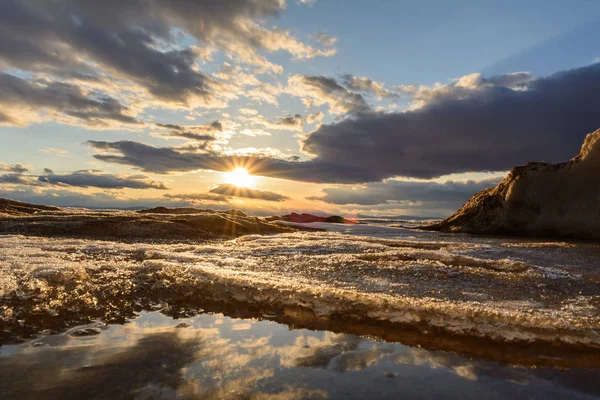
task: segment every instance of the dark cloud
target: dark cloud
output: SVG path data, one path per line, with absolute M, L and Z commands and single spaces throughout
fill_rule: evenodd
M 531 73 L 527 72 L 516 72 L 514 73 L 492 76 L 487 79 L 482 77 L 482 84 L 489 83 L 499 86 L 511 87 L 516 87 L 529 81 L 534 79 L 534 77 Z
M 576 153 L 585 135 L 600 126 L 600 113 L 597 106 L 600 101 L 600 63 L 558 73 L 546 78 L 532 79 L 528 76 L 510 75 L 485 79 L 475 76 L 462 77 L 456 84 L 420 91 L 413 95 L 422 103 L 421 107 L 407 112 L 383 114 L 366 114 L 331 125 L 322 125 L 307 137 L 303 144 L 303 150 L 314 155 L 314 161 L 324 160 L 349 170 L 360 166 L 363 170 L 357 180 L 376 181 L 395 176 L 430 178 L 452 173 L 503 170 L 534 160 L 554 162 L 569 159 Z M 515 85 L 515 80 L 519 82 L 516 89 L 501 85 Z
M 313 114 L 309 114 L 304 117 L 300 114 L 288 115 L 281 117 L 274 121 L 269 120 L 262 116 L 257 116 L 248 118 L 249 121 L 259 124 L 267 128 L 279 130 L 287 130 L 301 132 L 303 131 L 305 123 L 310 124 L 323 121 L 324 116 L 323 112 L 320 111 Z
M 103 0 L 101 7 L 96 0 L 57 0 L 50 3 L 24 0 L 19 2 L 34 6 L 46 15 L 57 16 L 64 15 L 69 17 L 76 16 L 84 23 L 96 26 L 108 31 L 127 31 L 133 28 L 144 31 L 164 40 L 173 40 L 176 33 L 172 28 L 177 27 L 191 34 L 202 42 L 212 44 L 220 40 L 227 41 L 234 40 L 252 48 L 264 48 L 269 30 L 261 31 L 258 26 L 247 26 L 258 20 L 270 17 L 277 17 L 282 7 L 280 0 L 229 0 L 225 2 L 208 0 L 170 0 L 135 1 Z
M 92 170 L 83 170 L 64 175 L 57 175 L 52 173 L 38 177 L 38 181 L 42 183 L 56 185 L 63 185 L 86 188 L 93 187 L 107 189 L 121 189 L 125 188 L 140 189 L 153 189 L 166 190 L 167 188 L 163 183 L 148 180 L 146 176 L 140 175 L 119 176 Z
M 113 4 L 118 9 L 110 9 L 108 4 L 98 7 L 89 2 L 54 1 L 51 5 L 31 0 L 9 0 L 0 7 L 0 30 L 4 35 L 0 37 L 0 49 L 7 48 L 9 52 L 0 52 L 0 59 L 18 68 L 48 73 L 59 71 L 58 75 L 64 77 L 64 71 L 73 71 L 66 74 L 71 77 L 94 76 L 92 68 L 79 60 L 85 58 L 144 87 L 157 98 L 184 104 L 192 97 L 197 97 L 206 102 L 210 101 L 209 85 L 211 80 L 194 68 L 197 55 L 192 48 L 166 51 L 159 50 L 158 39 L 140 26 L 123 26 L 118 20 L 123 17 L 118 10 L 129 6 Z M 103 18 L 99 8 L 105 8 L 115 15 L 120 15 L 111 23 Z M 134 7 L 143 8 L 142 1 L 124 2 Z M 146 14 L 140 10 L 139 18 Z
M 302 126 L 303 122 L 303 119 L 301 115 L 297 114 L 293 115 L 286 116 L 280 119 L 279 124 L 285 126 Z
M 213 50 L 223 50 L 238 60 L 258 65 L 266 70 L 280 71 L 281 67 L 271 63 L 260 54 L 265 50 L 269 52 L 285 50 L 297 58 L 308 58 L 331 55 L 333 51 L 316 49 L 301 42 L 288 32 L 278 28 L 267 28 L 262 25 L 267 19 L 277 17 L 286 4 L 278 0 L 230 0 L 226 1 L 198 0 L 102 1 L 101 5 L 95 0 L 54 0 L 50 2 L 35 0 L 7 0 L 0 3 L 0 63 L 18 69 L 49 75 L 58 80 L 82 80 L 103 83 L 105 87 L 113 83 L 113 78 L 124 79 L 146 89 L 156 100 L 178 106 L 223 106 L 223 98 L 218 98 L 226 87 L 200 71 L 197 66 L 199 59 L 207 59 Z M 181 46 L 183 33 L 197 38 L 199 46 Z
M 323 189 L 324 196 L 309 197 L 310 200 L 318 200 L 332 204 L 345 205 L 349 204 L 364 205 L 374 205 L 405 201 L 414 202 L 433 202 L 438 206 L 443 203 L 448 209 L 455 209 L 463 204 L 475 193 L 487 188 L 495 186 L 502 178 L 491 178 L 478 181 L 447 181 L 443 183 L 431 182 L 390 180 L 390 181 L 370 183 L 360 187 L 348 186 L 327 188 Z
M 0 73 L 0 103 L 10 115 L 11 120 L 19 121 L 23 124 L 27 123 L 27 116 L 23 117 L 24 110 L 35 110 L 42 109 L 60 113 L 64 117 L 73 117 L 89 125 L 106 125 L 110 121 L 127 124 L 140 124 L 135 117 L 131 116 L 127 107 L 119 103 L 116 99 L 96 93 L 85 93 L 81 87 L 65 83 L 42 81 L 31 81 L 5 73 Z
M 21 174 L 29 171 L 29 168 L 20 164 L 8 165 L 10 164 L 0 163 L 0 171 L 13 172 L 11 173 Z
M 180 50 L 163 51 L 155 49 L 158 45 L 153 37 L 141 31 L 135 31 L 121 32 L 116 34 L 90 25 L 73 23 L 69 37 L 78 52 L 85 54 L 111 68 L 115 68 L 118 72 L 145 88 L 153 95 L 162 100 L 188 105 L 192 99 L 207 104 L 211 103 L 212 97 L 209 88 L 212 80 L 194 68 L 197 55 L 191 48 Z
M 370 112 L 372 110 L 361 94 L 349 91 L 337 82 L 335 79 L 323 76 L 314 76 L 296 75 L 290 78 L 288 88 L 288 92 L 296 96 L 304 98 L 305 105 L 309 107 L 318 106 L 327 104 L 333 112 L 343 114 L 347 113 L 352 114 L 361 114 Z
M 125 175 L 121 176 L 105 173 L 101 171 L 89 170 L 76 171 L 68 174 L 60 175 L 54 174 L 52 170 L 44 168 L 45 175 L 23 175 L 28 169 L 19 164 L 13 165 L 0 164 L 0 171 L 12 171 L 12 173 L 4 174 L 0 175 L 0 183 L 13 185 L 36 186 L 46 186 L 50 185 L 80 187 L 85 188 L 92 187 L 106 189 L 121 189 L 125 188 L 140 189 L 155 189 L 164 190 L 169 189 L 162 183 L 149 180 L 143 175 Z
M 59 74 L 63 76 L 67 75 L 94 76 L 95 72 L 89 65 L 82 61 L 66 46 L 61 45 L 60 33 L 55 21 L 48 15 L 34 10 L 35 3 L 15 0 L 0 1 L 0 60 L 15 68 Z M 44 2 L 38 4 L 44 6 Z
M 225 196 L 242 197 L 246 198 L 263 200 L 268 201 L 282 201 L 288 199 L 288 197 L 270 191 L 266 191 L 241 187 L 230 184 L 222 184 L 217 187 L 210 190 L 210 193 L 219 194 Z
M 0 184 L 24 185 L 36 186 L 40 186 L 41 184 L 37 182 L 33 179 L 20 173 L 11 173 L 9 174 L 4 174 L 0 175 Z
M 199 130 L 211 132 L 214 131 L 222 131 L 223 127 L 220 121 L 214 121 L 208 124 L 196 126 L 190 126 L 174 124 L 162 124 L 158 123 L 157 126 L 164 128 L 169 129 L 174 132 L 183 132 L 191 130 Z
M 204 145 L 204 147 L 209 147 L 210 143 L 216 140 L 215 134 L 222 131 L 223 127 L 222 123 L 218 121 L 215 121 L 211 123 L 203 125 L 187 126 L 172 124 L 155 124 L 159 127 L 171 130 L 168 135 L 163 135 L 166 137 L 177 137 L 192 140 Z
M 187 172 L 202 169 L 221 171 L 230 171 L 237 167 L 244 167 L 252 174 L 292 180 L 320 183 L 351 183 L 369 181 L 369 172 L 361 167 L 342 167 L 319 160 L 307 162 L 299 162 L 259 156 L 250 156 L 222 155 L 214 153 L 207 153 L 187 152 L 179 149 L 168 147 L 155 147 L 138 142 L 130 141 L 107 142 L 103 141 L 88 141 L 87 144 L 102 152 L 94 155 L 94 158 L 107 162 L 136 167 L 146 172 L 162 174 L 167 174 L 171 172 Z
M 28 186 L 19 186 L 12 188 L 4 187 L 0 189 L 0 198 L 7 198 L 30 203 L 51 205 L 61 207 L 111 208 L 136 209 L 150 208 L 160 206 L 178 207 L 189 206 L 191 202 L 162 197 L 154 198 L 130 198 L 122 197 L 110 192 L 101 192 L 89 194 L 65 189 L 46 189 Z
M 14 125 L 18 122 L 11 117 L 5 113 L 1 111 L 0 112 L 0 124 L 9 125 Z
M 271 121 L 261 116 L 256 117 L 251 119 L 252 121 L 262 125 L 268 128 L 282 130 L 280 129 L 287 130 L 297 131 L 302 132 L 305 120 L 299 113 L 294 115 L 288 115 L 280 118 L 276 121 Z

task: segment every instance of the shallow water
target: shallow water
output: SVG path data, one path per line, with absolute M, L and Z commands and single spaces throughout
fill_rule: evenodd
M 538 399 L 591 399 L 600 397 L 600 371 L 571 369 L 515 367 L 484 360 L 466 358 L 455 354 L 369 339 L 349 334 L 295 329 L 274 322 L 232 318 L 217 314 L 204 313 L 195 317 L 176 320 L 156 312 L 142 312 L 140 316 L 124 325 L 88 325 L 99 328 L 99 334 L 79 337 L 77 328 L 57 335 L 43 335 L 36 339 L 19 345 L 0 347 L 0 399 L 107 399 L 126 398 L 139 399 L 206 398 L 305 399 L 335 398 L 356 399 L 396 398 L 493 399 L 519 398 Z

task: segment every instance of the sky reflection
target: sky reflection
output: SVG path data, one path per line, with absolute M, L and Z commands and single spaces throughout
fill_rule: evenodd
M 430 398 L 436 396 L 463 398 L 501 398 L 533 395 L 537 398 L 594 398 L 600 391 L 589 383 L 600 377 L 600 373 L 593 371 L 516 368 L 482 360 L 470 360 L 453 354 L 408 347 L 397 343 L 379 342 L 348 334 L 339 334 L 326 331 L 293 330 L 274 322 L 228 318 L 220 314 L 204 314 L 184 320 L 174 320 L 156 312 L 144 313 L 128 324 L 103 327 L 98 335 L 74 336 L 75 329 L 60 335 L 47 335 L 27 343 L 2 347 L 0 355 L 0 397 L 26 399 L 102 399 L 125 398 L 146 399 L 243 398 L 266 399 L 343 398 Z

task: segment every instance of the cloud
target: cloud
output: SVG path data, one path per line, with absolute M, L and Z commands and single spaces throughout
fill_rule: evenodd
M 312 114 L 310 114 L 305 117 L 305 121 L 309 124 L 317 123 L 322 121 L 324 118 L 324 113 L 320 111 L 319 112 Z
M 325 115 L 320 111 L 313 114 L 309 114 L 304 117 L 301 114 L 289 115 L 279 118 L 275 121 L 271 121 L 262 116 L 254 116 L 246 119 L 252 122 L 263 126 L 270 129 L 295 131 L 299 132 L 303 132 L 305 123 L 311 124 L 321 122 Z
M 579 145 L 587 133 L 593 131 L 600 126 L 600 115 L 596 106 L 600 101 L 600 64 L 595 64 L 536 79 L 523 73 L 484 78 L 480 74 L 466 76 L 451 84 L 413 90 L 412 95 L 418 106 L 406 112 L 365 114 L 333 124 L 320 126 L 303 141 L 303 150 L 314 156 L 312 163 L 325 160 L 350 174 L 359 166 L 362 170 L 355 180 L 377 181 L 396 176 L 431 178 L 453 173 L 476 171 L 502 171 L 533 160 L 553 162 L 569 159 L 578 151 Z
M 7 1 L 0 10 L 0 21 L 3 25 L 3 35 L 0 41 L 0 48 L 17 41 L 25 46 L 20 51 L 16 49 L 0 56 L 0 60 L 14 67 L 46 73 L 66 68 L 74 70 L 73 74 L 89 74 L 92 69 L 88 63 L 94 63 L 107 72 L 129 80 L 142 87 L 159 99 L 187 105 L 193 96 L 197 102 L 209 103 L 211 96 L 209 91 L 210 79 L 195 69 L 196 53 L 193 48 L 166 50 L 159 49 L 158 39 L 168 40 L 165 32 L 161 35 L 158 30 L 147 30 L 138 25 L 128 26 L 124 19 L 136 17 L 125 14 L 110 21 L 103 18 L 103 14 L 89 1 L 75 2 L 60 0 L 47 7 L 44 3 L 25 0 Z M 117 14 L 127 8 L 142 7 L 141 3 L 120 4 L 114 2 L 106 8 Z M 153 23 L 149 14 L 147 21 L 137 20 L 139 24 Z M 139 18 L 143 18 L 147 10 L 140 10 Z M 87 63 L 75 60 L 88 59 Z
M 358 77 L 348 74 L 343 75 L 344 83 L 349 89 L 362 92 L 375 94 L 379 98 L 398 98 L 399 94 L 393 91 L 386 89 L 384 84 L 379 82 L 373 81 L 372 79 L 365 77 Z
M 42 185 L 34 179 L 28 176 L 24 175 L 20 173 L 10 173 L 8 174 L 4 174 L 0 175 L 0 184 L 22 185 L 37 186 Z
M 186 172 L 204 169 L 227 172 L 237 167 L 245 167 L 251 174 L 278 178 L 319 183 L 348 183 L 365 182 L 370 179 L 370 172 L 358 166 L 354 167 L 339 166 L 322 160 L 314 160 L 306 162 L 291 161 L 258 155 L 232 155 L 213 153 L 203 153 L 187 152 L 180 149 L 169 147 L 154 147 L 140 142 L 128 141 L 109 142 L 103 141 L 88 141 L 87 144 L 100 152 L 93 156 L 99 160 L 112 163 L 131 166 L 150 173 L 165 174 L 172 172 Z
M 133 198 L 113 193 L 104 192 L 100 192 L 88 194 L 70 190 L 60 189 L 45 189 L 29 186 L 12 188 L 6 187 L 0 187 L 0 198 L 9 198 L 20 201 L 41 204 L 52 205 L 60 207 L 114 208 L 134 208 L 139 209 L 160 206 L 178 207 L 189 206 L 189 202 L 184 201 L 170 200 L 163 197 L 157 198 L 149 198 L 145 197 L 137 198 Z
M 249 118 L 249 122 L 250 121 L 263 126 L 270 129 L 283 130 L 288 130 L 302 132 L 304 124 L 304 119 L 300 114 L 288 115 L 280 118 L 276 121 L 271 121 L 266 118 L 262 116 L 257 116 Z
M 15 125 L 18 123 L 17 122 L 14 118 L 9 116 L 9 115 L 2 111 L 0 111 L 0 125 Z
M 434 203 L 438 208 L 442 205 L 446 208 L 453 210 L 462 205 L 475 193 L 487 188 L 495 186 L 502 178 L 490 178 L 477 181 L 472 180 L 464 181 L 447 181 L 443 183 L 434 182 L 391 180 L 366 184 L 358 187 L 352 186 L 345 186 L 326 188 L 322 190 L 325 195 L 308 197 L 309 200 L 317 200 L 332 204 L 343 205 L 353 204 L 358 205 L 376 205 L 397 202 L 425 202 Z
M 79 187 L 84 188 L 93 187 L 107 189 L 121 189 L 125 188 L 140 189 L 151 189 L 166 190 L 168 189 L 162 182 L 149 181 L 146 176 L 140 175 L 114 175 L 95 170 L 86 170 L 76 171 L 68 174 L 60 175 L 55 174 L 51 169 L 44 168 L 44 175 L 39 176 L 35 175 L 24 175 L 29 169 L 19 164 L 14 165 L 0 164 L 0 171 L 11 171 L 12 173 L 4 174 L 0 175 L 0 184 L 20 185 L 29 186 L 46 186 L 50 185 Z
M 283 201 L 288 199 L 288 197 L 282 195 L 274 192 L 240 187 L 230 184 L 222 184 L 211 190 L 210 189 L 210 193 L 223 195 L 224 196 L 242 197 L 246 198 L 263 200 L 268 201 L 277 201 L 275 202 Z
M 19 164 L 14 165 L 0 164 L 0 171 L 10 171 L 11 173 L 0 175 L 0 184 L 4 184 L 34 186 L 46 186 L 50 185 L 67 186 L 86 188 L 91 187 L 107 189 L 121 189 L 125 188 L 140 189 L 151 189 L 166 190 L 167 188 L 163 183 L 148 180 L 146 176 L 140 175 L 114 175 L 95 170 L 86 170 L 76 171 L 68 174 L 60 175 L 55 174 L 51 169 L 44 168 L 44 175 L 39 176 L 35 175 L 24 175 L 29 169 Z
M 534 78 L 529 72 L 517 72 L 485 78 L 481 73 L 475 73 L 463 76 L 455 80 L 454 84 L 446 85 L 437 84 L 431 87 L 423 86 L 418 87 L 413 85 L 405 86 L 401 85 L 396 88 L 400 91 L 410 95 L 413 102 L 411 109 L 414 110 L 437 101 L 442 101 L 467 99 L 478 93 L 496 88 L 507 88 L 515 90 L 521 90 L 526 89 L 526 83 L 534 80 Z
M 285 127 L 290 129 L 302 131 L 304 120 L 301 115 L 297 114 L 294 115 L 290 115 L 280 118 L 280 120 L 274 125 L 281 127 Z
M 261 203 L 251 202 L 237 203 L 233 206 L 232 197 L 209 193 L 193 194 L 166 194 L 160 197 L 133 197 L 113 192 L 82 193 L 72 190 L 25 186 L 6 187 L 0 186 L 0 198 L 8 198 L 25 202 L 50 205 L 61 207 L 83 207 L 95 209 L 99 208 L 110 209 L 144 209 L 162 206 L 171 207 L 180 207 L 201 206 L 205 208 L 216 210 L 227 210 L 233 208 L 257 215 L 278 215 L 290 212 L 290 210 L 280 207 L 280 202 L 272 202 L 263 207 Z
M 264 83 L 260 83 L 262 84 L 249 90 L 242 92 L 244 96 L 249 98 L 254 101 L 261 103 L 265 103 L 270 104 L 274 106 L 278 106 L 278 102 L 277 98 L 283 90 L 278 86 Z
M 260 82 L 255 76 L 232 67 L 233 75 L 225 73 L 212 76 L 201 71 L 199 61 L 208 61 L 214 51 L 223 51 L 233 60 L 258 66 L 262 72 L 272 71 L 282 73 L 282 67 L 268 61 L 262 54 L 285 50 L 297 60 L 334 55 L 335 49 L 319 49 L 306 44 L 284 29 L 266 26 L 268 21 L 277 17 L 285 7 L 285 0 L 235 0 L 224 2 L 182 0 L 178 1 L 156 0 L 145 2 L 119 2 L 110 0 L 101 11 L 94 0 L 59 0 L 48 3 L 31 0 L 9 0 L 0 4 L 0 68 L 16 72 L 12 75 L 3 72 L 0 81 L 0 124 L 23 126 L 49 119 L 64 123 L 99 128 L 120 128 L 137 124 L 136 114 L 142 109 L 156 106 L 172 108 L 223 107 L 231 100 L 242 96 L 276 105 L 280 89 L 273 85 Z M 187 45 L 186 37 L 196 38 L 197 44 Z M 240 90 L 240 86 L 252 85 L 250 90 Z M 56 104 L 48 99 L 57 99 Z
M 172 124 L 156 124 L 158 127 L 170 130 L 170 133 L 166 135 L 161 135 L 164 137 L 174 137 L 183 138 L 198 142 L 208 147 L 209 144 L 217 139 L 214 135 L 219 132 L 222 132 L 223 128 L 223 124 L 217 120 L 211 123 L 203 125 L 187 126 Z
M 227 93 L 227 87 L 198 69 L 198 61 L 208 59 L 214 51 L 222 50 L 235 60 L 259 66 L 264 71 L 282 72 L 282 68 L 268 61 L 261 53 L 285 51 L 297 59 L 307 59 L 335 54 L 335 50 L 315 48 L 306 44 L 284 29 L 264 26 L 267 21 L 278 17 L 285 4 L 283 0 L 233 0 L 224 2 L 183 0 L 123 1 L 108 0 L 99 8 L 95 0 L 58 0 L 48 3 L 35 0 L 11 0 L 0 3 L 0 65 L 44 75 L 55 82 L 77 80 L 124 93 L 139 88 L 164 105 L 183 107 L 222 107 L 231 93 Z M 121 91 L 114 83 L 114 79 L 121 79 L 131 86 Z M 182 40 L 186 35 L 196 39 L 198 45 L 184 45 Z M 11 115 L 1 114 L 0 122 L 10 122 Z
M 335 124 L 321 125 L 303 140 L 302 150 L 314 157 L 307 161 L 295 162 L 265 157 L 186 153 L 173 148 L 159 148 L 132 141 L 109 142 L 91 141 L 87 143 L 100 151 L 96 159 L 135 167 L 147 172 L 164 173 L 205 169 L 228 171 L 234 166 L 250 166 L 252 174 L 317 183 L 355 183 L 374 182 L 398 176 L 428 179 L 454 173 L 492 171 L 502 171 L 533 160 L 562 161 L 575 155 L 584 136 L 600 125 L 600 117 L 595 105 L 600 102 L 600 63 L 559 73 L 549 77 L 534 79 L 524 76 L 515 79 L 514 74 L 489 78 L 469 76 L 449 85 L 426 89 L 419 89 L 414 98 L 425 102 L 413 110 L 391 113 L 361 113 Z M 319 78 L 314 81 L 338 91 L 338 84 L 333 80 Z M 515 86 L 499 86 L 498 82 Z
M 278 102 L 277 98 L 282 90 L 280 84 L 272 84 L 263 82 L 256 77 L 253 73 L 248 73 L 246 68 L 239 65 L 233 66 L 228 63 L 224 63 L 219 71 L 213 74 L 214 78 L 219 80 L 218 91 L 220 95 L 229 100 L 245 97 L 258 102 L 271 104 L 277 106 Z M 282 69 L 277 71 L 279 73 L 283 71 Z
M 238 111 L 240 114 L 247 115 L 257 115 L 258 113 L 258 111 L 254 109 L 245 108 L 242 108 L 238 109 Z
M 69 157 L 69 152 L 65 150 L 50 147 L 46 147 L 48 148 L 44 148 L 40 150 L 48 154 L 52 154 L 59 157 Z
M 316 76 L 294 75 L 289 79 L 287 92 L 298 97 L 301 97 L 308 108 L 324 105 L 328 105 L 333 113 L 342 114 L 360 114 L 370 112 L 371 108 L 360 94 L 349 91 L 339 84 L 335 79 L 323 76 Z
M 257 157 L 263 159 L 267 158 L 285 160 L 293 158 L 296 162 L 299 157 L 293 155 L 272 147 L 264 147 L 260 148 L 252 147 L 247 147 L 245 148 L 239 148 L 226 150 L 221 153 L 221 155 L 228 156 L 234 155 L 239 156 L 250 156 Z
M 151 189 L 166 190 L 167 188 L 162 182 L 149 181 L 146 176 L 140 175 L 119 176 L 94 170 L 83 170 L 64 175 L 58 175 L 51 173 L 44 175 L 38 177 L 38 181 L 45 184 L 62 185 L 87 188 L 88 187 L 93 187 L 107 189 L 121 189 L 125 188 L 140 189 Z
M 24 166 L 21 164 L 15 164 L 11 165 L 4 163 L 0 163 L 0 171 L 12 172 L 13 173 L 17 174 L 21 174 L 29 171 L 31 169 L 28 167 Z
M 190 202 L 194 203 L 217 202 L 229 203 L 230 200 L 229 197 L 223 195 L 211 193 L 181 193 L 177 194 L 165 194 L 164 197 L 171 199 L 177 200 L 181 200 Z
M 41 110 L 56 114 L 57 118 L 66 123 L 82 123 L 90 127 L 106 128 L 116 124 L 137 125 L 141 124 L 127 107 L 111 97 L 85 90 L 81 87 L 65 83 L 42 81 L 29 81 L 10 74 L 0 72 L 0 104 L 13 123 L 24 127 L 37 118 L 37 112 Z M 32 118 L 31 114 L 36 114 Z
M 69 39 L 74 39 L 75 50 L 103 64 L 108 68 L 114 68 L 118 74 L 145 88 L 152 95 L 158 99 L 186 106 L 195 105 L 202 105 L 209 106 L 215 100 L 211 92 L 214 82 L 194 67 L 197 55 L 193 48 L 164 51 L 156 49 L 158 44 L 153 37 L 139 31 L 115 34 L 86 24 L 73 26 Z
M 326 47 L 332 47 L 336 44 L 338 39 L 327 34 L 328 33 L 322 32 L 317 32 L 316 37 L 317 41 L 321 44 Z

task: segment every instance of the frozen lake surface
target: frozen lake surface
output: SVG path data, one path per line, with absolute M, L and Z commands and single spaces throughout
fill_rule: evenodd
M 79 399 L 98 392 L 97 398 L 114 398 L 116 392 L 137 398 L 251 398 L 378 398 L 417 397 L 472 398 L 592 398 L 600 395 L 595 384 L 600 377 L 600 245 L 587 243 L 480 237 L 422 232 L 380 225 L 308 224 L 328 232 L 301 232 L 264 236 L 244 236 L 233 240 L 196 243 L 126 242 L 8 235 L 0 236 L 0 337 L 5 346 L 0 348 L 0 393 L 6 398 L 69 398 L 66 392 Z M 73 332 L 73 328 L 92 322 L 92 329 Z M 182 321 L 191 326 L 175 328 Z

